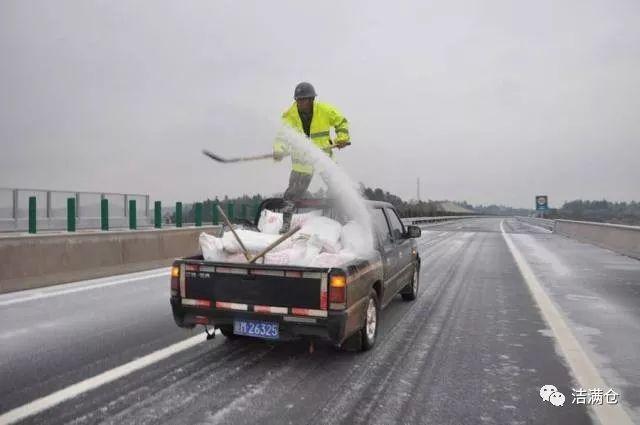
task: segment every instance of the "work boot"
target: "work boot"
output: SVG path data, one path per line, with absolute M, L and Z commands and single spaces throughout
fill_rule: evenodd
M 295 204 L 290 201 L 285 201 L 284 205 L 282 209 L 283 213 L 283 224 L 281 228 L 279 234 L 283 234 L 287 233 L 290 229 L 292 218 L 293 212 L 295 208 Z
M 292 213 L 284 212 L 283 215 L 283 224 L 279 232 L 280 234 L 284 234 L 288 232 L 290 229 L 292 218 Z

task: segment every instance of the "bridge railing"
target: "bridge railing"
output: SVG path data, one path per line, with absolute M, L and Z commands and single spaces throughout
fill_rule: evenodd
M 67 230 L 71 219 L 74 223 L 74 229 L 101 229 L 102 214 L 108 213 L 110 228 L 127 228 L 129 225 L 130 205 L 136 205 L 136 214 L 137 224 L 142 227 L 152 225 L 149 196 L 145 194 L 136 194 L 97 192 L 67 191 L 17 188 L 0 188 L 0 232 L 15 231 L 28 231 L 35 223 L 37 230 Z M 108 211 L 103 211 L 103 205 L 108 205 Z
M 163 207 L 162 202 L 156 200 L 151 206 L 149 194 L 137 194 L 61 191 L 30 189 L 0 188 L 0 232 L 21 232 L 38 233 L 43 231 L 110 230 L 138 229 L 172 227 L 180 228 L 188 226 L 219 225 L 220 217 L 217 206 L 220 205 L 229 219 L 250 219 L 254 217 L 259 205 L 256 200 L 195 202 L 191 204 L 179 202 Z
M 553 231 L 555 227 L 555 220 L 530 217 L 517 216 L 516 219 L 520 221 L 548 229 L 549 230 Z
M 405 225 L 430 224 L 428 223 L 438 223 L 455 220 L 463 219 L 476 218 L 486 217 L 488 216 L 470 215 L 459 215 L 455 216 L 437 216 L 419 217 L 415 217 L 403 218 L 402 220 Z

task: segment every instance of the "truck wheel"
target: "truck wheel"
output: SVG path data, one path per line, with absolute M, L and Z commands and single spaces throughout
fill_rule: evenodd
M 339 347 L 340 350 L 350 352 L 357 352 L 362 351 L 362 334 L 359 330 L 345 340 Z
M 379 306 L 377 296 L 375 291 L 371 291 L 366 307 L 364 323 L 361 331 L 362 351 L 366 351 L 372 348 L 375 344 L 377 337 L 380 321 Z
M 234 339 L 238 338 L 238 335 L 234 334 L 232 326 L 220 326 L 219 328 L 223 336 L 224 336 L 228 339 Z
M 414 273 L 411 282 L 405 287 L 403 292 L 401 293 L 403 300 L 408 301 L 412 301 L 416 299 L 418 294 L 419 286 L 419 267 L 416 265 L 414 268 Z

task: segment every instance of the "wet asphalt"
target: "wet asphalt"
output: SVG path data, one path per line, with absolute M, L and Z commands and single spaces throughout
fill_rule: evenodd
M 398 297 L 383 310 L 378 345 L 367 353 L 340 352 L 328 344 L 317 344 L 311 355 L 305 342 L 277 343 L 251 339 L 227 340 L 221 336 L 196 346 L 27 419 L 23 423 L 124 424 L 307 424 L 593 424 L 588 407 L 572 403 L 572 389 L 578 387 L 531 295 L 500 231 L 501 221 L 568 322 L 577 338 L 610 386 L 616 390 L 629 414 L 637 418 L 640 401 L 640 378 L 637 366 L 640 342 L 640 261 L 558 236 L 515 219 L 472 219 L 425 227 L 418 246 L 422 262 L 419 299 L 408 303 Z M 10 304 L 6 302 L 34 293 L 0 295 L 0 414 L 171 344 L 198 334 L 175 327 L 168 302 L 168 274 L 130 282 Z M 540 386 L 552 384 L 567 397 L 564 406 L 557 407 L 539 399 Z M 158 275 L 164 269 L 134 276 Z

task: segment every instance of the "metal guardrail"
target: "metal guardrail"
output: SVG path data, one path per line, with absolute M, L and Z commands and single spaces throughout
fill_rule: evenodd
M 477 218 L 483 218 L 489 216 L 469 215 L 462 215 L 458 216 L 440 216 L 418 217 L 402 218 L 403 223 L 411 225 L 429 223 L 437 223 L 449 221 L 462 219 Z
M 555 220 L 530 217 L 515 216 L 517 220 L 544 228 L 553 231 L 555 227 Z
M 149 202 L 149 194 L 135 194 L 100 192 L 64 191 L 54 190 L 19 188 L 0 188 L 0 232 L 13 231 L 25 231 L 29 229 L 30 213 L 37 222 L 37 230 L 67 230 L 70 215 L 72 215 L 77 229 L 101 229 L 101 205 L 103 200 L 107 200 L 110 228 L 127 228 L 130 222 L 129 213 L 130 201 L 134 200 L 137 207 L 136 216 L 138 225 L 143 227 L 153 225 L 152 217 Z M 70 199 L 75 211 L 69 211 Z
M 98 192 L 59 191 L 34 189 L 0 188 L 0 233 L 27 232 L 33 234 L 44 231 L 55 232 L 63 231 L 74 232 L 78 230 L 103 231 L 127 229 L 131 230 L 151 228 L 194 226 L 202 227 L 207 216 L 207 224 L 219 225 L 218 201 L 211 203 L 196 202 L 192 204 L 177 202 L 169 208 L 163 208 L 161 201 L 155 201 L 151 206 L 149 195 L 143 194 L 129 194 Z M 224 202 L 227 216 L 231 219 L 252 217 L 251 213 L 257 211 L 258 204 L 254 201 L 246 202 Z M 204 206 L 211 209 L 205 213 Z

